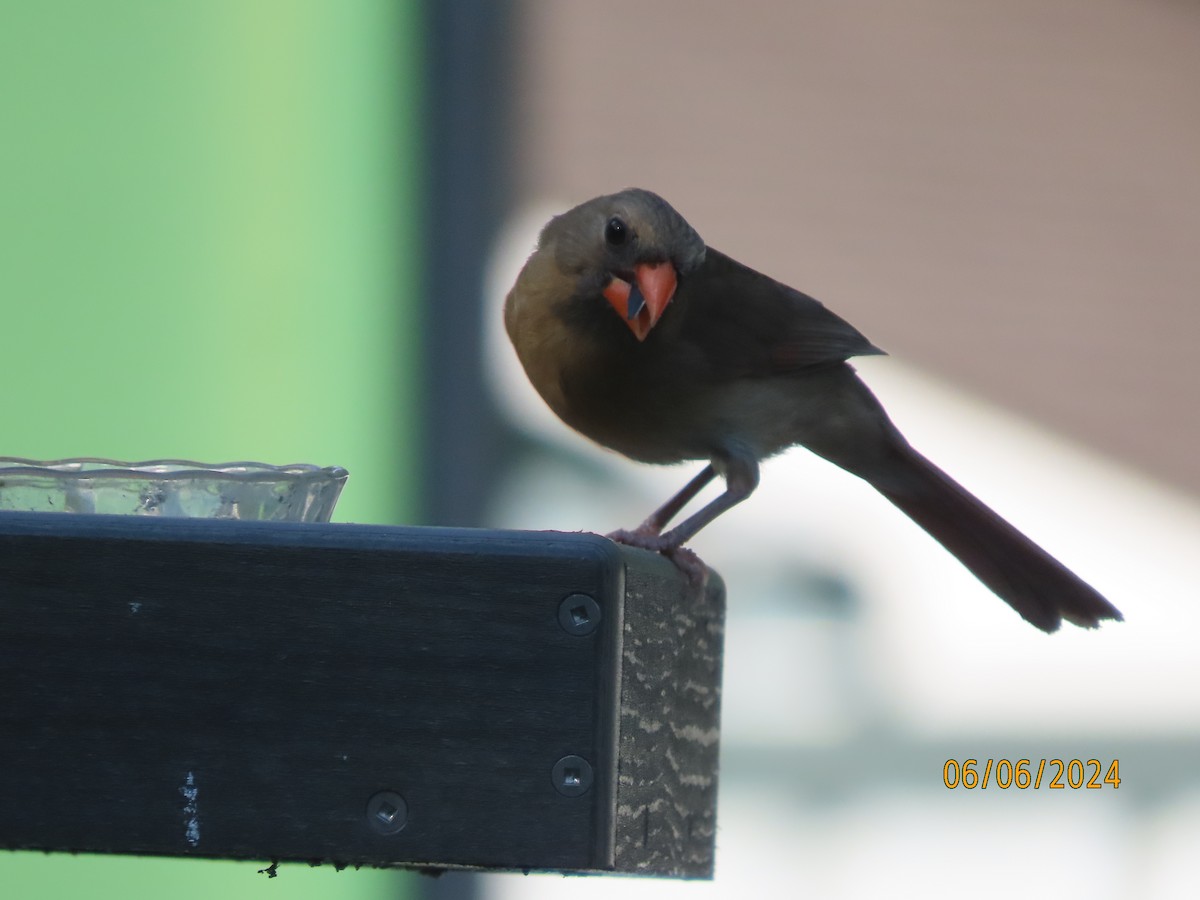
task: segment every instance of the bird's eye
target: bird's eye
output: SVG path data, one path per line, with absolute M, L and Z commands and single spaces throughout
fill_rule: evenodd
M 623 220 L 617 217 L 613 217 L 607 223 L 605 229 L 605 239 L 608 244 L 612 246 L 622 246 L 629 240 L 630 234 L 630 230 Z

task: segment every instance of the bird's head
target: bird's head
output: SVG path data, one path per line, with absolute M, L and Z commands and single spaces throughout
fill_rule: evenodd
M 702 264 L 706 248 L 702 239 L 673 207 L 655 193 L 640 189 L 629 189 L 590 200 L 551 220 L 543 230 L 538 248 L 552 249 L 559 270 L 575 278 L 577 297 L 602 296 L 641 342 L 645 340 L 675 295 L 679 280 Z

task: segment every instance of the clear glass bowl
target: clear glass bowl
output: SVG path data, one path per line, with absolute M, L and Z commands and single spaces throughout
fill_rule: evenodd
M 307 522 L 328 522 L 348 474 L 345 469 L 302 464 L 275 466 L 253 462 L 209 464 L 178 460 L 156 460 L 134 463 L 88 458 L 43 461 L 0 456 L 0 511 L 62 512 L 246 519 Z

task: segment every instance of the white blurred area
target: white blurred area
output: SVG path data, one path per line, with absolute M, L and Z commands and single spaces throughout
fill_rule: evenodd
M 691 545 L 725 578 L 728 594 L 717 875 L 711 884 L 626 879 L 496 876 L 484 880 L 487 897 L 961 897 L 1146 898 L 1200 896 L 1200 870 L 1186 862 L 1200 836 L 1200 605 L 1196 604 L 1200 505 L 1175 491 L 885 356 L 858 361 L 859 370 L 913 444 L 1105 594 L 1127 618 L 1091 632 L 1068 625 L 1050 637 L 1027 625 L 926 535 L 865 484 L 799 449 L 766 463 L 758 492 L 701 533 Z M 498 310 L 542 223 L 573 201 L 535 203 L 517 215 L 498 242 L 488 286 L 490 377 L 500 408 L 531 440 L 531 451 L 497 486 L 491 524 L 515 528 L 604 531 L 637 524 L 701 465 L 657 468 L 632 463 L 579 438 L 550 413 L 529 385 L 504 334 Z M 941 781 L 946 759 L 1038 757 L 1121 759 L 1121 788 L 1035 792 L 946 790 Z

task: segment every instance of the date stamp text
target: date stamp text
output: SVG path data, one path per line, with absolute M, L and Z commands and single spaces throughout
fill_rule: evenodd
M 1104 762 L 1098 759 L 1016 759 L 967 759 L 948 759 L 943 768 L 943 782 L 947 789 L 998 789 L 1036 790 L 1044 788 L 1052 790 L 1086 790 L 1118 789 L 1120 785 L 1119 759 Z

